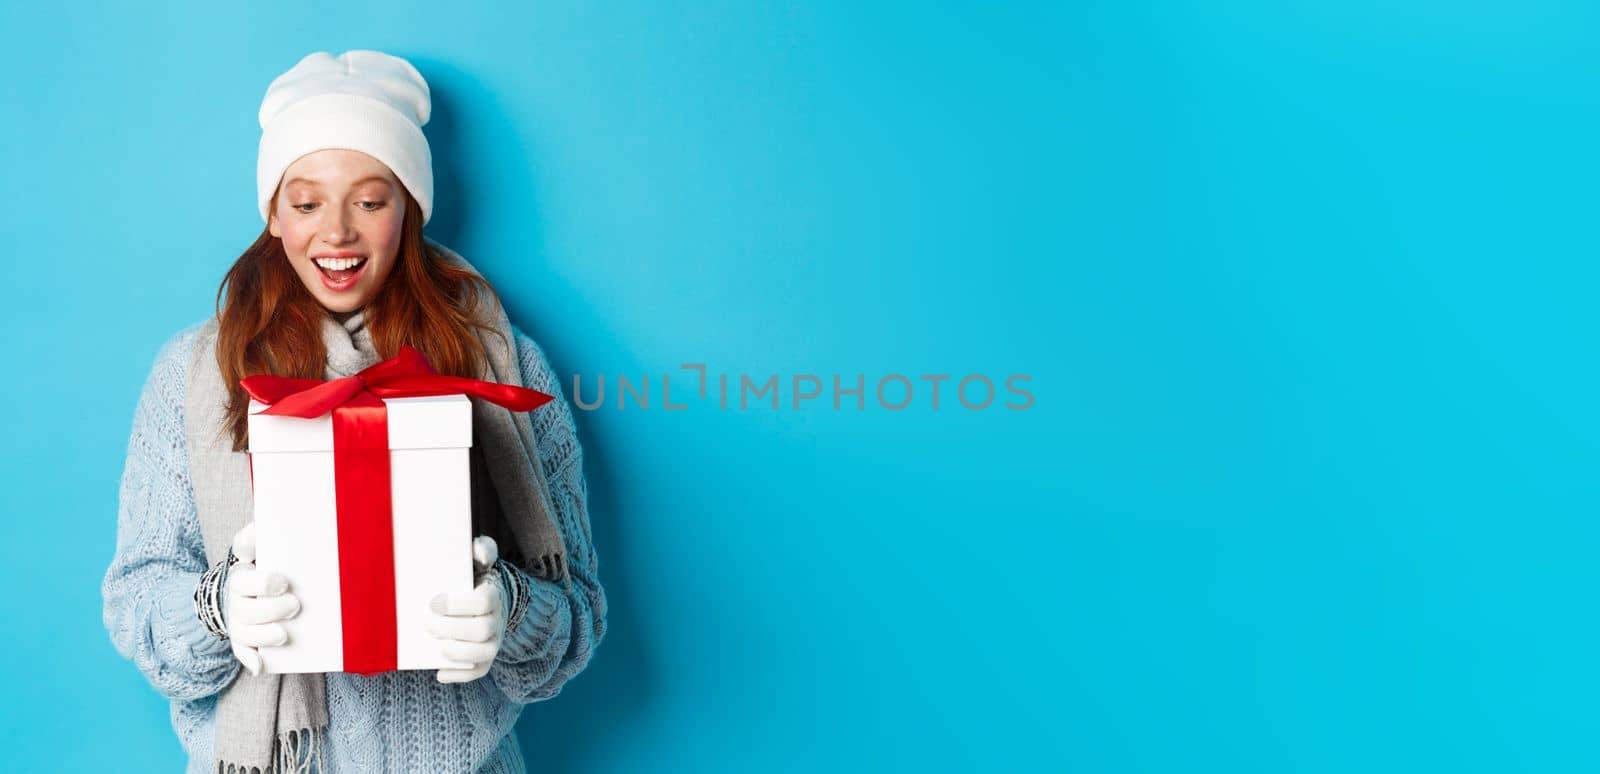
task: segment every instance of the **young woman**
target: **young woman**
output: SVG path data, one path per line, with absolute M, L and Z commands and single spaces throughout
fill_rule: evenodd
M 215 317 L 181 330 L 162 346 L 138 403 L 121 487 L 117 548 L 103 585 L 105 623 L 115 644 L 171 702 L 173 723 L 194 772 L 523 772 L 524 765 L 513 729 L 523 704 L 553 697 L 587 662 L 605 632 L 606 601 L 590 536 L 582 462 L 571 412 L 539 345 L 510 323 L 491 286 L 462 257 L 422 235 L 432 210 L 431 155 L 421 130 L 431 112 L 428 85 L 407 61 L 375 51 L 311 54 L 270 84 L 262 105 L 256 194 L 265 229 L 225 275 Z M 255 569 L 244 377 L 264 373 L 321 380 L 350 375 L 397 354 L 403 343 L 422 351 L 437 372 L 527 387 L 556 397 L 531 413 L 514 412 L 474 399 L 471 463 L 476 589 L 434 598 L 428 630 L 444 653 L 472 669 L 283 675 L 262 673 L 258 648 L 287 642 L 283 622 L 301 607 L 286 578 Z

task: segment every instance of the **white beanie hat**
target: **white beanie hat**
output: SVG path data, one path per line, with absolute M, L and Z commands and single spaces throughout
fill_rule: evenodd
M 429 87 L 417 70 L 404 59 L 372 50 L 352 50 L 335 57 L 326 52 L 312 53 L 270 83 L 260 108 L 259 119 L 263 130 L 258 153 L 258 205 L 263 221 L 267 221 L 270 201 L 288 167 L 299 158 L 314 151 L 335 148 L 361 151 L 386 164 L 421 206 L 424 224 L 432 214 L 433 184 L 430 147 L 420 128 L 430 119 L 431 103 Z

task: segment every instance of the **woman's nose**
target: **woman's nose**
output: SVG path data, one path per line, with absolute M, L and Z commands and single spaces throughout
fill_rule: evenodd
M 348 215 L 341 207 L 329 215 L 323 228 L 324 234 L 324 240 L 332 244 L 336 244 L 348 241 L 351 232 Z

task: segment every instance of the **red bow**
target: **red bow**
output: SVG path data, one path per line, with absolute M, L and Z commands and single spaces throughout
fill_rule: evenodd
M 246 377 L 239 383 L 253 399 L 270 406 L 260 414 L 312 418 L 333 412 L 336 508 L 338 524 L 344 671 L 368 675 L 396 669 L 395 575 L 387 411 L 382 398 L 417 397 L 465 393 L 515 411 L 530 411 L 554 399 L 552 395 L 517 386 L 437 374 L 422 353 L 404 344 L 398 355 L 347 377 L 326 381 L 263 374 Z
M 241 385 L 252 398 L 271 407 L 260 413 L 269 415 L 316 418 L 340 406 L 381 404 L 381 397 L 416 397 L 463 393 L 489 401 L 514 411 L 530 411 L 552 400 L 553 396 L 535 390 L 503 384 L 437 374 L 422 353 L 408 345 L 402 345 L 399 354 L 350 376 L 328 381 L 292 378 L 266 374 L 250 376 L 241 380 Z

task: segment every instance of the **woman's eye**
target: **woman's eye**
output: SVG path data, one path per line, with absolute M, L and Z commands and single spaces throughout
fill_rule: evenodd
M 379 201 L 363 201 L 359 203 L 363 209 L 370 212 L 381 209 L 385 202 Z M 370 207 L 366 205 L 372 205 Z
M 304 204 L 292 205 L 292 209 L 296 210 L 303 213 L 309 213 L 312 209 L 301 209 L 304 208 L 310 208 L 314 209 L 316 205 L 307 203 L 309 204 Z

